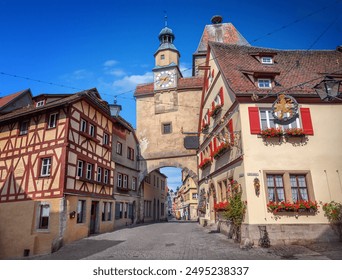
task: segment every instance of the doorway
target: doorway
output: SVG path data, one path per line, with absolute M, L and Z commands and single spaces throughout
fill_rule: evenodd
M 97 201 L 92 201 L 91 206 L 90 223 L 90 234 L 95 234 L 97 232 L 98 224 L 98 212 L 99 202 Z

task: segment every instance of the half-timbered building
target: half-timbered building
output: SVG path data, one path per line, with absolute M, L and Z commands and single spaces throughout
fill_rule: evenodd
M 0 113 L 0 258 L 9 258 L 48 253 L 57 249 L 64 244 L 87 236 L 92 233 L 99 233 L 114 230 L 114 220 L 113 179 L 115 165 L 111 158 L 112 119 L 110 115 L 107 103 L 102 100 L 96 89 L 92 89 L 73 94 L 50 95 L 44 94 L 33 98 L 29 90 L 0 99 L 0 109 L 12 106 L 13 110 Z M 25 99 L 19 107 L 13 105 L 15 98 Z

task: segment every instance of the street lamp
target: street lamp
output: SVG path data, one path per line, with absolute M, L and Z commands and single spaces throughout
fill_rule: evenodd
M 337 80 L 334 79 L 334 78 L 326 76 L 321 82 L 314 87 L 316 92 L 320 97 L 323 101 L 332 101 L 333 99 L 337 99 L 340 100 L 342 99 L 336 97 L 339 95 L 339 89 L 341 81 Z
M 111 104 L 109 105 L 110 111 L 111 116 L 117 117 L 122 109 L 122 106 L 117 104 L 117 101 L 115 96 L 114 103 L 115 104 Z

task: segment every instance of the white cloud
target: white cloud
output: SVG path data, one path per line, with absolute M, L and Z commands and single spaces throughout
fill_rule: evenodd
M 106 67 L 111 67 L 119 63 L 115 60 L 108 60 L 104 62 L 103 66 Z
M 180 67 L 179 67 L 181 72 L 184 78 L 185 77 L 191 77 L 192 75 L 192 68 L 190 64 L 186 63 L 180 63 Z
M 121 77 L 126 75 L 126 72 L 124 70 L 120 69 L 111 69 L 109 70 L 108 70 L 105 72 L 106 74 L 111 75 L 117 77 Z
M 116 80 L 111 83 L 111 88 L 115 90 L 126 91 L 130 90 L 134 90 L 138 84 L 142 84 L 146 83 L 153 82 L 153 74 L 149 72 L 146 73 L 142 75 L 132 75 L 128 76 L 128 75 L 125 76 L 121 79 Z

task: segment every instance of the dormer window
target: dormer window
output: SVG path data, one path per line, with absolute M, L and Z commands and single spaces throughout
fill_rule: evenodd
M 258 87 L 262 89 L 267 89 L 272 88 L 272 86 L 271 79 L 258 79 Z
M 273 57 L 269 56 L 263 56 L 265 57 L 261 57 L 261 63 L 264 64 L 273 64 Z
M 45 104 L 44 100 L 39 100 L 41 101 L 36 102 L 36 108 L 43 106 L 44 106 L 44 102 Z

